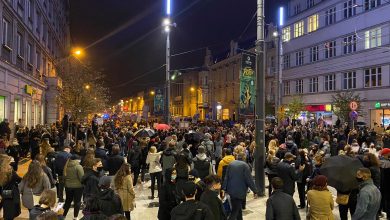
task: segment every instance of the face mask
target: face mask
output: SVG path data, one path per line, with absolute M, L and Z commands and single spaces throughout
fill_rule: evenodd
M 97 171 L 100 172 L 103 170 L 103 167 L 97 167 Z
M 364 181 L 363 178 L 359 177 L 356 177 L 357 182 L 360 183 Z

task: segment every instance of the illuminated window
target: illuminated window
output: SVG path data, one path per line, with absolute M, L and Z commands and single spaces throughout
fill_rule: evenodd
M 319 25 L 318 16 L 319 18 L 318 14 L 317 14 L 310 16 L 308 19 L 308 31 L 309 33 L 317 30 Z
M 290 41 L 291 37 L 291 30 L 290 26 L 283 28 L 282 32 L 282 36 L 283 42 L 287 42 Z
M 376 29 L 369 30 L 365 32 L 365 49 L 367 49 L 381 46 L 381 29 L 380 27 L 378 28 L 374 28 Z
M 300 21 L 294 24 L 294 38 L 296 38 L 302 36 L 304 33 L 304 21 L 302 21 L 304 20 Z

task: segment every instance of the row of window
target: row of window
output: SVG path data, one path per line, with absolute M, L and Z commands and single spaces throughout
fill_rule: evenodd
M 319 28 L 319 17 L 324 17 L 324 25 L 327 26 L 336 23 L 336 15 L 338 9 L 343 13 L 343 20 L 353 16 L 357 14 L 356 9 L 359 7 L 363 7 L 365 11 L 370 10 L 381 5 L 383 0 L 364 0 L 364 5 L 360 5 L 356 4 L 356 0 L 347 0 L 342 5 L 338 6 L 343 8 L 341 10 L 334 6 L 328 9 L 322 14 L 317 13 L 312 15 L 307 18 L 307 33 L 315 31 Z M 291 26 L 288 26 L 282 29 L 282 36 L 283 42 L 290 41 L 292 37 L 291 34 L 291 29 L 293 26 L 293 38 L 297 38 L 305 34 L 305 20 L 300 20 L 295 23 Z M 297 3 L 294 8 L 295 14 L 300 13 L 300 3 Z M 307 8 L 314 7 L 314 1 L 310 1 L 308 0 L 307 4 Z
M 364 88 L 381 87 L 382 85 L 382 67 L 376 67 L 374 68 L 369 68 L 364 70 L 364 78 L 363 76 L 364 84 Z M 341 88 L 344 90 L 353 89 L 357 89 L 357 82 L 356 71 L 351 71 L 349 72 L 342 73 L 342 77 Z M 336 74 L 330 74 L 324 76 L 323 83 L 323 91 L 327 92 L 336 90 Z M 314 77 L 309 79 L 308 90 L 309 93 L 317 93 L 319 90 L 319 82 L 318 77 Z M 304 94 L 304 86 L 303 79 L 295 80 L 295 94 Z M 291 92 L 290 87 L 290 81 L 285 81 L 287 82 L 283 82 L 283 91 L 284 95 L 290 95 Z
M 334 57 L 338 55 L 343 55 L 352 53 L 357 51 L 357 45 L 358 39 L 357 34 L 353 34 L 345 37 L 339 40 L 333 40 L 326 42 L 323 44 L 314 46 L 309 48 L 309 59 L 305 59 L 305 49 L 302 49 L 293 53 L 295 56 L 295 66 L 300 66 L 305 64 L 305 60 L 310 63 L 315 62 L 320 60 L 320 52 L 323 52 L 323 58 L 326 59 Z M 368 49 L 382 46 L 382 31 L 381 27 L 378 27 L 364 32 L 364 49 Z M 285 54 L 283 58 L 283 68 L 286 69 L 291 67 L 291 54 Z M 342 50 L 338 54 L 338 49 Z M 338 43 L 340 44 L 338 47 Z

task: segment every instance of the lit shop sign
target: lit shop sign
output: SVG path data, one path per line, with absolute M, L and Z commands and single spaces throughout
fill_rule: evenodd
M 324 111 L 328 112 L 332 111 L 332 105 L 328 104 L 329 105 L 309 105 L 305 106 L 306 111 L 313 112 Z
M 25 85 L 25 93 L 31 95 L 33 94 L 33 90 L 32 86 L 28 85 Z
M 383 103 L 379 102 L 377 102 L 376 101 L 375 106 L 376 109 L 385 108 L 390 108 L 390 102 Z

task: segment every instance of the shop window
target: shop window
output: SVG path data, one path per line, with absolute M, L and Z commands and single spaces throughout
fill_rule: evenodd
M 3 121 L 5 118 L 5 111 L 6 113 L 5 104 L 5 99 L 7 99 L 3 96 L 0 96 L 0 121 Z
M 222 119 L 225 120 L 229 120 L 230 116 L 229 113 L 229 109 L 223 109 L 222 114 Z
M 22 107 L 21 100 L 19 99 L 15 99 L 14 102 L 14 123 L 17 123 L 19 120 L 20 119 L 22 118 Z

